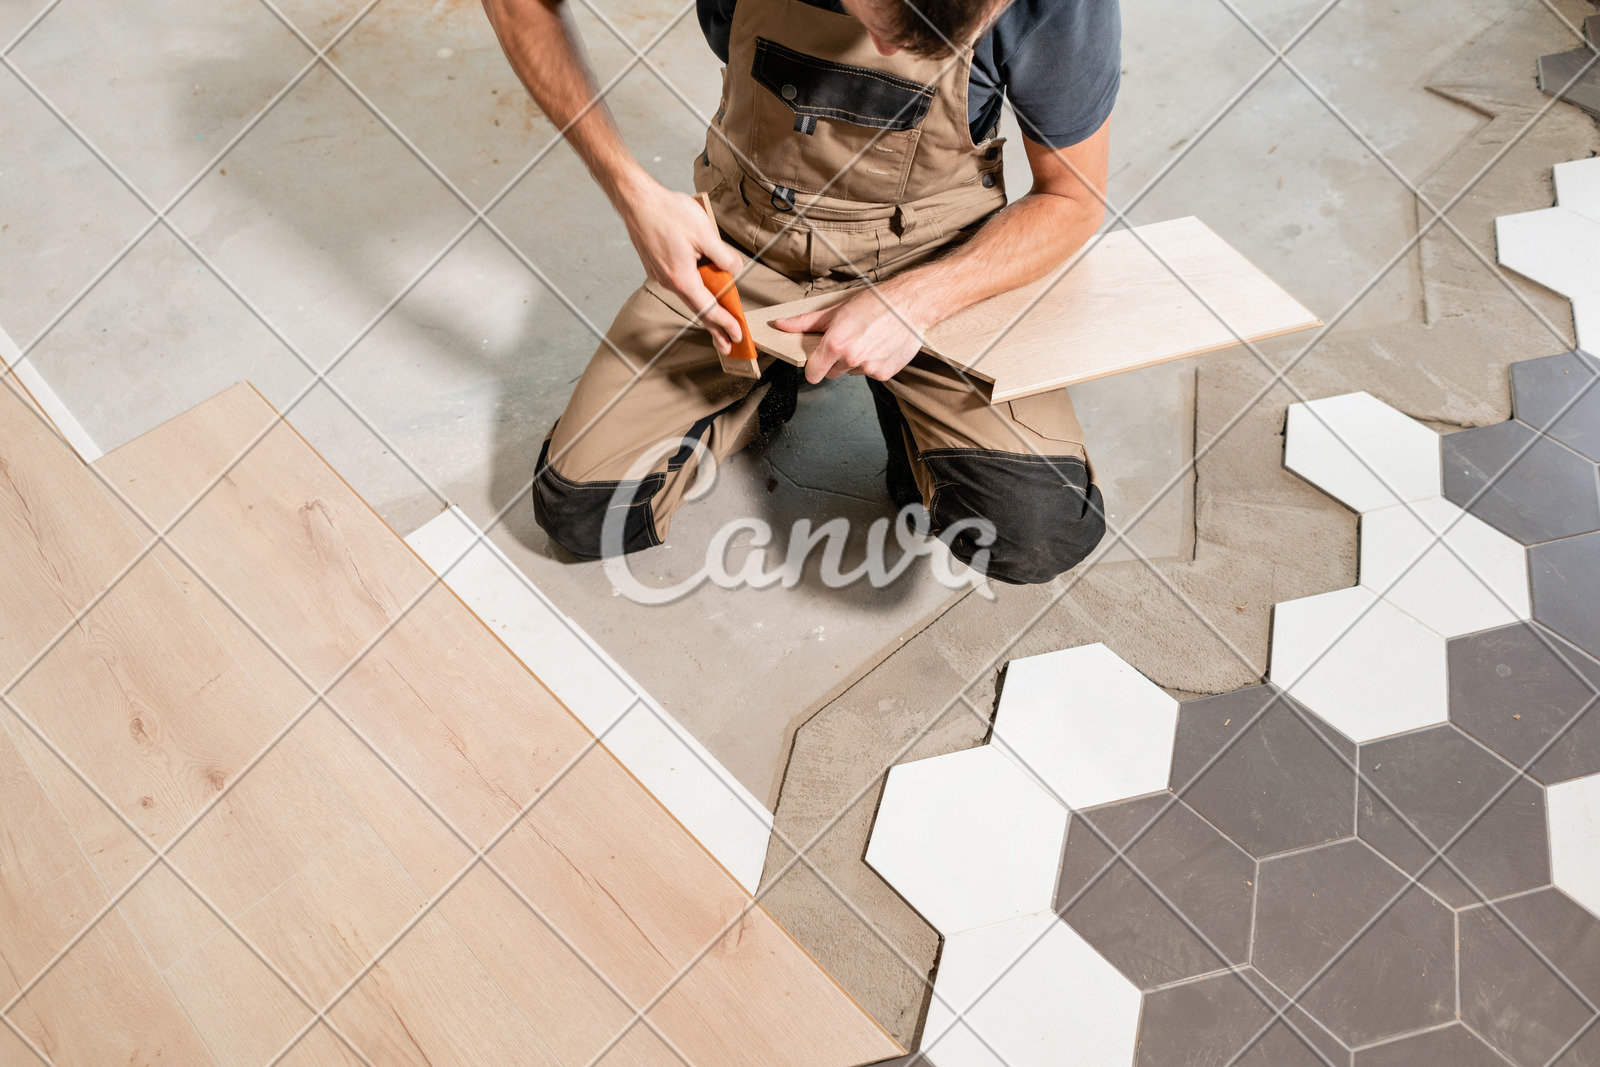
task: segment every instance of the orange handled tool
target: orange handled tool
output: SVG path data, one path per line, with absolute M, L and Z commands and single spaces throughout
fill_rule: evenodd
M 760 377 L 758 356 L 732 275 L 715 266 L 708 260 L 702 259 L 698 266 L 700 277 L 705 285 L 716 298 L 719 305 L 737 320 L 742 335 L 741 340 L 733 345 L 731 354 L 719 356 L 723 371 L 732 375 L 755 379 Z M 696 196 L 715 228 L 716 222 L 709 196 L 703 192 Z

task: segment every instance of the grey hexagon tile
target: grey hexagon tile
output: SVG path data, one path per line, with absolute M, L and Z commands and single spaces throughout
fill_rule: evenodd
M 1355 1067 L 1504 1067 L 1505 1059 L 1459 1023 L 1361 1050 L 1355 1056 Z
M 1359 758 L 1364 779 L 1358 787 L 1358 835 L 1399 867 L 1421 877 L 1423 884 L 1455 908 L 1479 902 L 1475 888 L 1491 898 L 1549 884 L 1550 872 L 1543 790 L 1460 730 L 1449 724 L 1362 746 Z M 1460 878 L 1441 860 L 1428 866 L 1434 851 L 1454 839 L 1445 855 L 1461 872 Z M 1519 779 L 1501 796 L 1496 794 L 1515 777 Z
M 1600 380 L 1600 359 L 1581 350 L 1514 363 L 1511 367 L 1514 412 L 1517 418 L 1593 460 L 1600 461 Z
M 1260 857 L 1353 835 L 1356 745 L 1270 683 L 1185 703 L 1180 709 L 1171 785 L 1193 808 L 1256 857 Z
M 1461 1019 L 1519 1064 L 1535 1067 L 1550 1062 L 1595 1014 L 1584 1001 L 1600 984 L 1600 924 L 1557 890 L 1548 890 L 1496 904 L 1466 909 L 1459 917 Z
M 1414 886 L 1365 843 L 1352 839 L 1265 860 L 1260 866 L 1252 963 L 1268 979 L 1293 997 L 1304 989 L 1298 1003 L 1343 1041 L 1355 1047 L 1451 1020 L 1455 1009 L 1454 926 L 1452 913 L 1434 897 Z
M 1600 528 L 1600 494 L 1595 463 L 1561 444 L 1539 435 L 1524 422 L 1513 420 L 1445 435 L 1442 442 L 1444 497 L 1527 546 Z
M 1529 553 L 1534 618 L 1593 655 L 1600 655 L 1600 531 L 1534 547 Z
M 1348 1067 L 1351 1054 L 1335 1038 L 1302 1011 L 1292 1007 L 1282 1020 L 1272 1021 L 1273 1014 L 1286 998 L 1249 967 L 1151 991 L 1145 995 L 1135 1067 L 1306 1067 L 1320 1067 L 1328 1063 Z
M 1255 861 L 1168 792 L 1074 814 L 1068 829 L 1055 903 L 1061 917 L 1137 985 L 1145 988 L 1203 974 L 1247 961 Z M 1127 853 L 1090 884 L 1114 854 L 1107 842 Z M 1136 868 L 1161 892 L 1159 896 L 1134 873 Z
M 1547 785 L 1600 771 L 1600 662 L 1536 623 L 1519 623 L 1451 640 L 1448 647 L 1451 722 L 1520 768 L 1538 756 L 1527 773 Z M 1584 717 L 1569 727 L 1567 722 L 1582 711 Z M 1565 732 L 1551 745 L 1551 739 L 1565 726 Z

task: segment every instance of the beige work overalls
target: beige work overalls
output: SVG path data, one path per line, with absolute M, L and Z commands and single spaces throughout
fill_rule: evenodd
M 695 188 L 710 194 L 724 237 L 754 258 L 737 282 L 746 311 L 885 278 L 962 238 L 1005 203 L 999 140 L 974 144 L 967 119 L 971 48 L 943 60 L 878 53 L 858 20 L 795 0 L 737 0 L 721 103 L 694 171 Z M 788 371 L 763 356 L 763 382 L 725 375 L 707 334 L 676 296 L 648 281 L 626 301 L 606 336 L 637 367 L 650 365 L 641 377 L 606 344 L 598 348 L 541 454 L 533 495 L 538 519 L 555 542 L 581 557 L 597 557 L 606 510 L 624 501 L 626 551 L 659 544 L 697 471 L 690 447 L 663 457 L 641 482 L 618 488 L 645 453 L 668 439 L 691 438 L 721 460 L 750 442 L 774 374 Z M 1006 582 L 1045 581 L 1078 562 L 1097 544 L 1104 529 L 1098 490 L 1091 484 L 1081 431 L 1065 389 L 993 406 L 974 383 L 924 352 L 887 383 L 871 382 L 890 455 L 889 488 L 898 505 L 919 495 L 938 532 L 964 518 L 985 518 L 997 527 L 988 572 Z M 957 536 L 950 548 L 963 560 L 977 547 Z

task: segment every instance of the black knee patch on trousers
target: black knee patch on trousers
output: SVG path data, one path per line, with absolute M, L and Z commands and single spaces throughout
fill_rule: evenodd
M 1105 532 L 1104 505 L 1099 489 L 1090 483 L 1085 460 L 1075 456 L 1039 456 L 972 449 L 939 449 L 921 453 L 935 486 L 930 512 L 934 534 L 940 535 L 962 520 L 986 520 L 994 530 L 993 544 L 979 544 L 979 531 L 969 525 L 945 539 L 955 557 L 970 565 L 980 550 L 989 550 L 988 577 L 1011 584 L 1045 583 L 1082 561 L 1098 545 Z
M 599 559 L 602 554 L 602 536 L 607 515 L 613 506 L 624 507 L 622 551 L 628 553 L 660 544 L 650 502 L 665 484 L 665 474 L 653 473 L 640 480 L 631 488 L 619 493 L 623 483 L 616 481 L 574 482 L 556 473 L 547 461 L 551 441 L 547 438 L 541 449 L 532 489 L 535 519 L 553 541 L 572 554 L 584 559 Z
M 554 542 L 581 559 L 596 559 L 604 556 L 603 533 L 608 514 L 615 508 L 624 509 L 621 552 L 625 554 L 662 544 L 651 502 L 666 484 L 666 473 L 654 472 L 635 482 L 608 481 L 574 482 L 555 472 L 549 461 L 550 442 L 555 428 L 541 447 L 531 491 L 536 520 Z M 683 435 L 683 442 L 667 463 L 668 472 L 677 472 L 689 459 L 716 419 L 738 405 L 743 398 L 693 423 Z

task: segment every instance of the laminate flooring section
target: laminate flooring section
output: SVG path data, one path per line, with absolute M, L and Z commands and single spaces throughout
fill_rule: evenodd
M 990 384 L 995 403 L 1321 325 L 1320 320 L 1197 218 L 1186 217 L 1102 235 L 1057 278 L 1055 272 L 1033 283 L 985 300 L 931 328 L 925 338 L 924 350 Z M 773 321 L 835 304 L 847 294 L 831 293 L 763 309 L 750 315 L 751 336 L 760 350 L 800 366 L 820 341 L 821 334 L 791 334 L 775 329 Z
M 0 391 L 0 678 L 9 699 L 0 716 L 0 999 L 10 1023 L 57 1063 L 267 1063 L 294 1042 L 281 1063 L 677 1063 L 867 1063 L 896 1053 L 895 1046 L 670 818 L 433 577 L 249 387 L 239 387 L 100 462 L 137 508 L 173 528 L 171 553 L 128 517 L 76 458 L 10 390 Z M 481 863 L 459 876 L 478 848 L 537 797 L 539 803 L 489 854 L 504 880 Z M 0 1063 L 29 1062 L 33 1056 L 9 1027 L 0 1033 Z M 641 1007 L 667 1040 L 631 1020 Z M 163 847 L 178 873 L 150 862 Z

